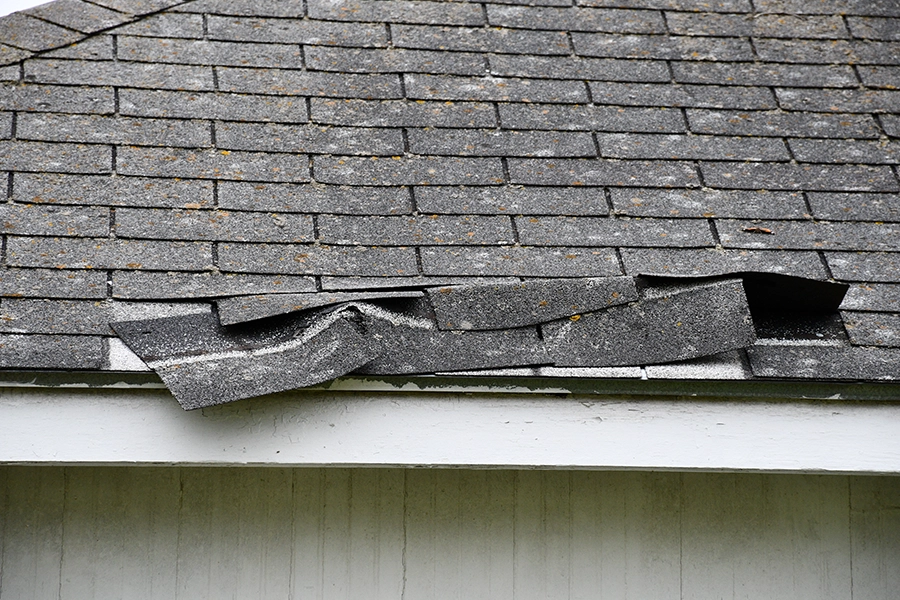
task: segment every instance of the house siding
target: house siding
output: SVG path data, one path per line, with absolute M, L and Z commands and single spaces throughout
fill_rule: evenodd
M 178 598 L 389 599 L 511 598 L 760 599 L 895 599 L 900 585 L 900 478 L 827 475 L 409 469 L 2 466 L 0 474 L 0 599 Z

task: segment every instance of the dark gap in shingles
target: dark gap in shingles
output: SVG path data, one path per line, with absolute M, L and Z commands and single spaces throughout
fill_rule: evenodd
M 116 207 L 109 207 L 108 225 L 109 231 L 108 236 L 112 238 L 116 237 Z
M 848 15 L 845 13 L 840 15 L 842 20 L 843 26 L 844 26 L 848 36 L 848 39 L 855 39 L 852 28 L 850 26 L 848 19 Z
M 501 162 L 504 180 L 505 183 L 509 184 L 511 180 L 508 163 L 508 159 L 506 157 L 502 157 Z
M 800 194 L 804 202 L 806 209 L 808 215 L 811 220 L 815 220 L 815 216 L 809 198 L 808 193 L 804 191 Z
M 418 206 L 415 191 L 415 186 L 408 186 L 407 189 L 410 202 L 410 206 L 412 214 L 417 215 L 418 213 Z
M 492 103 L 494 109 L 496 124 L 496 129 L 503 129 L 501 115 L 499 108 L 499 103 L 497 102 Z
M 900 184 L 900 167 L 899 169 L 897 165 L 891 165 L 891 168 L 896 180 L 897 180 L 899 186 Z
M 18 68 L 19 72 L 18 79 L 18 83 L 20 83 L 24 82 L 25 78 L 25 74 L 24 61 L 23 61 L 19 63 Z
M 859 72 L 858 65 L 854 63 L 849 65 L 861 89 L 866 87 Z
M 321 275 L 317 275 L 313 277 L 316 292 L 323 292 L 322 277 Z
M 217 271 L 219 270 L 219 251 L 218 247 L 219 243 L 217 242 L 211 242 L 211 256 L 212 264 L 213 268 Z
M 13 179 L 15 174 L 11 171 L 7 173 L 7 200 L 12 202 L 14 190 L 13 186 L 14 182 Z
M 483 66 L 483 70 L 485 75 L 490 75 L 491 71 L 490 63 L 488 54 L 486 53 L 482 55 Z
M 312 122 L 311 103 L 311 99 L 307 96 L 304 100 L 305 108 L 306 112 L 305 116 L 307 122 Z
M 113 61 L 118 61 L 119 58 L 118 53 L 118 35 L 111 35 L 112 55 Z
M 401 135 L 403 144 L 403 148 L 404 154 L 410 154 L 410 149 L 408 132 L 408 128 L 401 128 Z
M 781 137 L 780 140 L 788 155 L 791 163 L 796 163 L 796 158 L 790 145 L 786 137 Z
M 313 238 L 316 243 L 319 243 L 320 237 L 319 220 L 318 222 L 319 215 L 315 214 L 311 214 L 311 218 L 313 230 Z
M 401 97 L 404 99 L 407 99 L 407 91 L 405 79 L 405 74 L 401 73 L 399 76 L 399 81 Z
M 710 231 L 716 247 L 722 247 L 721 241 L 715 222 L 713 218 L 708 218 L 707 220 Z
M 757 49 L 755 41 L 753 36 L 748 36 L 747 39 L 751 49 L 751 52 L 753 56 L 755 61 L 760 61 L 761 59 Z
M 298 16 L 301 18 L 306 18 L 308 15 L 308 4 L 307 0 L 301 0 L 301 6 L 302 14 Z
M 678 83 L 676 79 L 674 71 L 671 60 L 665 60 L 664 62 L 667 68 L 669 75 L 670 79 L 669 83 L 677 85 Z
M 305 54 L 305 44 L 299 44 L 299 54 L 301 69 L 304 70 L 308 70 L 307 66 L 307 62 Z
M 480 5 L 483 18 L 484 22 L 484 27 L 486 28 L 490 27 L 490 23 L 486 3 L 482 2 Z
M 620 271 L 623 275 L 627 273 L 624 260 L 621 253 L 621 249 L 617 246 L 614 250 L 617 261 Z
M 520 245 L 520 236 L 518 228 L 515 219 L 514 215 L 508 215 L 509 221 L 510 219 L 511 229 L 513 234 L 513 238 L 515 245 Z
M 219 207 L 219 184 L 218 180 L 213 180 L 212 183 L 213 205 L 214 209 Z
M 7 266 L 7 242 L 8 236 L 4 234 L 0 240 L 0 262 L 3 266 Z
M 114 115 L 120 115 L 120 97 L 119 86 L 113 87 L 114 111 Z
M 612 194 L 609 188 L 603 188 L 603 194 L 607 207 L 609 215 L 615 215 L 615 209 L 612 197 Z
M 211 140 L 212 148 L 218 148 L 217 140 L 217 136 L 215 120 L 210 120 L 210 136 Z
M 667 15 L 667 11 L 663 10 L 659 11 L 664 27 L 666 36 L 673 36 L 672 31 L 669 24 Z
M 596 131 L 590 132 L 591 137 L 594 147 L 596 157 L 601 157 L 601 150 L 597 136 Z
M 587 101 L 589 105 L 594 104 L 594 101 L 591 89 L 591 87 L 587 81 L 583 80 L 582 82 L 583 86 L 586 91 L 586 95 Z
M 204 13 L 201 15 L 202 23 L 202 35 L 204 40 L 209 40 L 208 15 Z
M 416 246 L 414 249 L 415 258 L 417 267 L 417 274 L 420 276 L 425 276 L 422 258 L 421 254 L 421 250 L 419 246 Z
M 113 290 L 113 270 L 108 270 L 106 274 L 106 295 L 108 299 L 112 299 L 114 297 Z
M 386 38 L 388 48 L 393 47 L 392 23 L 385 23 L 386 29 Z
M 117 146 L 112 144 L 111 149 L 111 169 L 114 174 L 117 170 Z
M 10 130 L 11 139 L 13 140 L 17 139 L 17 131 L 18 111 L 13 111 L 11 117 L 11 132 Z
M 214 91 L 219 92 L 219 80 L 217 67 L 214 65 L 210 68 L 212 69 L 213 87 Z
M 307 156 L 307 165 L 309 177 L 311 182 L 315 182 L 314 164 L 312 155 Z
M 571 31 L 566 31 L 565 34 L 567 43 L 569 47 L 570 53 L 573 57 L 577 57 L 576 51 L 575 49 L 573 37 Z
M 679 109 L 685 130 L 688 135 L 692 135 L 693 133 L 690 127 L 689 121 L 687 115 L 686 108 L 682 107 Z
M 872 117 L 877 129 L 879 130 L 879 135 L 883 137 L 889 137 L 884 127 L 882 120 L 881 115 L 877 113 L 875 113 L 870 116 Z

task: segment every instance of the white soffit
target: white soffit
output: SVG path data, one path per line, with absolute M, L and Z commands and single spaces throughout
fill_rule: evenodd
M 0 390 L 0 463 L 57 464 L 144 464 L 341 466 L 402 466 L 504 468 L 545 468 L 862 473 L 900 473 L 900 403 L 832 400 L 703 399 L 596 395 L 442 393 L 314 390 L 277 395 L 185 413 L 165 390 L 135 389 L 7 388 Z

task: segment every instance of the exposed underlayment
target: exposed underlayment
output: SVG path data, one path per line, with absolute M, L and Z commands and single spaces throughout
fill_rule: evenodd
M 655 379 L 842 381 L 869 383 L 900 379 L 900 4 L 895 0 L 499 0 L 483 2 L 380 0 L 61 0 L 0 19 L 0 182 L 7 195 L 0 208 L 0 370 L 156 372 L 188 408 L 313 384 L 346 374 Z

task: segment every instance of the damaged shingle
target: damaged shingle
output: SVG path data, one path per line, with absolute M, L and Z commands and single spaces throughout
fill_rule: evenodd
M 230 325 L 303 310 L 351 301 L 363 300 L 399 298 L 417 298 L 422 296 L 422 292 L 410 291 L 368 291 L 364 292 L 335 292 L 270 294 L 251 296 L 239 296 L 217 301 L 217 308 L 221 325 Z

